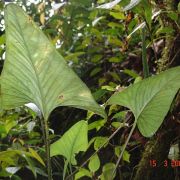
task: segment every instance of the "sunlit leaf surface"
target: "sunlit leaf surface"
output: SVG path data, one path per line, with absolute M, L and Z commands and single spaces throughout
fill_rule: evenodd
M 14 4 L 8 4 L 5 10 L 6 40 L 6 59 L 2 74 L 2 92 L 3 96 L 2 99 L 4 108 L 12 108 L 23 105 L 30 102 L 36 104 L 41 111 L 46 120 L 53 109 L 58 106 L 69 106 L 89 110 L 105 117 L 105 112 L 94 100 L 88 88 L 71 69 L 66 63 L 62 56 L 59 54 L 46 37 L 29 16 L 28 17 L 21 8 Z

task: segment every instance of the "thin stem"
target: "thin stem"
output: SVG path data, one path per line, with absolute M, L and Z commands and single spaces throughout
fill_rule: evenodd
M 144 19 L 146 23 L 147 29 L 149 33 L 150 39 L 152 43 L 153 48 L 155 57 L 155 60 L 158 61 L 158 57 L 155 46 L 153 36 L 152 38 L 151 30 L 148 23 L 147 22 L 145 18 Z
M 44 136 L 44 138 L 45 148 L 46 156 L 47 160 L 46 158 L 47 168 L 48 180 L 52 180 L 52 171 L 51 164 L 50 151 L 50 147 L 49 136 L 49 132 L 48 121 L 43 118 L 41 118 L 41 123 Z
M 149 76 L 149 67 L 147 61 L 147 53 L 146 49 L 145 34 L 145 28 L 142 28 L 142 58 L 143 70 L 144 78 L 150 77 Z
M 113 178 L 113 177 L 119 164 L 124 152 L 131 137 L 133 132 L 134 132 L 135 126 L 136 128 L 136 122 L 137 124 L 136 119 L 135 121 L 130 132 L 126 141 L 123 147 L 120 155 L 117 162 L 116 163 L 115 169 L 113 171 L 112 176 L 112 180 Z

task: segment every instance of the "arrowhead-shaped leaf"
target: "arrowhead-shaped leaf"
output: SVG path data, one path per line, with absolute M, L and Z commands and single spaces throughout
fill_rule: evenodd
M 88 126 L 87 122 L 82 120 L 83 121 L 80 121 L 73 126 L 57 141 L 51 145 L 50 149 L 51 157 L 57 155 L 63 155 L 68 161 L 68 162 L 73 164 L 74 166 L 76 163 L 75 154 L 79 153 L 81 151 L 86 151 L 86 150 L 88 146 L 88 136 L 87 138 L 88 130 Z
M 21 8 L 14 4 L 8 4 L 5 10 L 6 40 L 6 58 L 2 74 L 2 100 L 4 108 L 11 108 L 23 105 L 30 102 L 36 104 L 41 111 L 45 119 L 47 119 L 52 110 L 58 106 L 68 106 L 75 107 L 92 111 L 102 116 L 106 116 L 104 111 L 94 100 L 88 88 L 69 67 L 61 55 L 55 49 L 48 39 L 25 12 Z
M 129 87 L 123 91 L 115 94 L 108 100 L 108 104 L 118 104 L 129 108 L 133 113 L 137 122 L 138 127 L 141 133 L 146 137 L 150 137 L 155 133 L 162 123 L 169 109 L 173 99 L 180 87 L 180 67 L 175 67 L 177 68 L 172 68 L 158 75 L 146 79 Z

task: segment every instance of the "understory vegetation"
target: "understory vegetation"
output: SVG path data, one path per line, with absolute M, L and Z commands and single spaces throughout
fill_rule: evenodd
M 0 1 L 0 130 L 0 179 L 25 180 L 76 180 L 80 179 L 105 180 L 178 180 L 180 176 L 179 172 L 180 160 L 179 154 L 180 144 L 180 123 L 179 119 L 180 99 L 179 93 L 180 83 L 180 69 L 179 65 L 180 53 L 180 2 L 173 0 L 152 1 L 140 0 L 45 0 L 15 0 L 10 2 Z

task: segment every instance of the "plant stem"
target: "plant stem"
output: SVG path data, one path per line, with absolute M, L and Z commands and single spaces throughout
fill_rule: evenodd
M 43 131 L 44 137 L 45 150 L 46 154 L 47 171 L 48 176 L 48 180 L 52 180 L 52 171 L 51 164 L 50 151 L 50 147 L 49 136 L 49 132 L 48 121 L 43 118 L 41 118 L 41 123 Z
M 142 58 L 143 70 L 144 78 L 150 77 L 149 76 L 149 67 L 147 61 L 147 53 L 146 49 L 145 34 L 145 28 L 146 27 L 142 28 Z
M 125 143 L 123 147 L 120 155 L 117 162 L 116 163 L 115 169 L 113 170 L 112 175 L 112 179 L 114 175 L 118 166 L 123 155 L 129 141 L 132 135 L 132 133 L 133 133 L 137 123 L 137 120 L 134 121 L 136 122 L 134 122 L 131 130 Z

